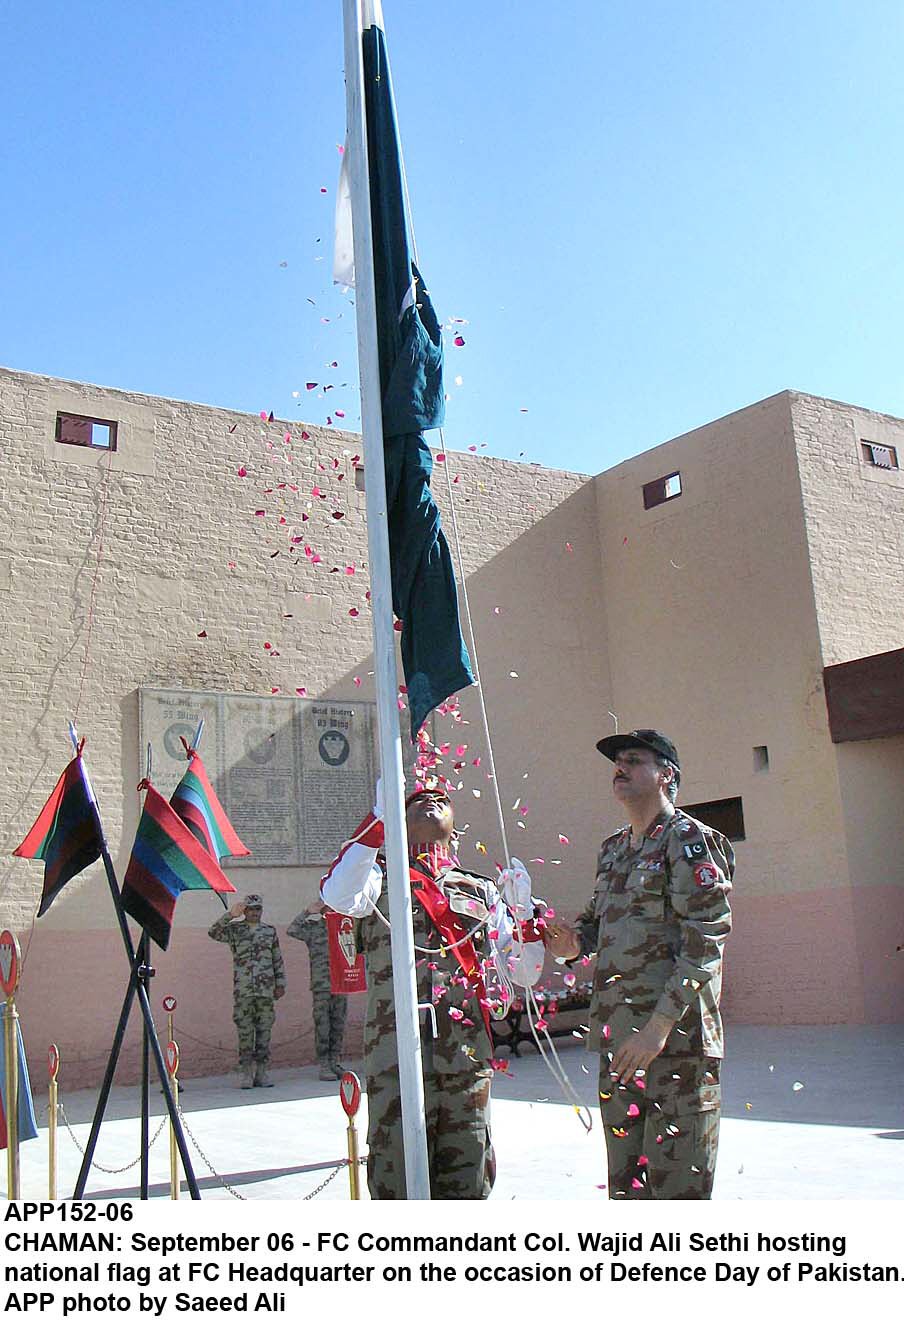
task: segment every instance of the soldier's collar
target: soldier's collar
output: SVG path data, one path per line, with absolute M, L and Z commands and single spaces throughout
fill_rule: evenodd
M 448 849 L 446 844 L 436 842 L 426 843 L 413 843 L 409 843 L 409 859 L 412 866 L 429 874 L 435 878 L 443 871 L 452 866 L 455 862 Z

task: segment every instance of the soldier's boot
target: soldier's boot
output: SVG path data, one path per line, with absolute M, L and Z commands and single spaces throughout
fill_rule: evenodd
M 268 1073 L 267 1064 L 258 1064 L 254 1073 L 253 1083 L 255 1087 L 268 1088 L 272 1088 L 275 1084 L 270 1078 Z
M 333 1081 L 337 1078 L 335 1068 L 327 1061 L 320 1062 L 319 1077 L 320 1081 Z
M 240 1083 L 239 1087 L 242 1089 L 251 1089 L 255 1084 L 255 1072 L 252 1064 L 242 1065 L 240 1069 Z
M 341 1079 L 346 1070 L 342 1064 L 337 1061 L 333 1061 L 331 1064 L 331 1069 L 336 1079 Z

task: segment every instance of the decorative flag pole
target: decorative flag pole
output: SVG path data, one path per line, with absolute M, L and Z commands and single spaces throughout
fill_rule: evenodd
M 191 1198 L 196 1201 L 201 1198 L 175 1100 L 170 1087 L 167 1069 L 157 1035 L 146 990 L 140 978 L 142 943 L 136 953 L 123 909 L 120 891 L 102 827 L 98 807 L 81 754 L 74 724 L 69 722 L 69 733 L 76 755 L 79 773 L 89 802 L 113 903 L 130 966 L 129 982 L 98 1099 L 91 1130 L 73 1195 L 77 1201 L 83 1198 L 98 1137 L 131 1009 L 133 997 L 137 996 L 145 1028 L 178 1146 Z
M 356 312 L 363 437 L 368 545 L 371 579 L 375 673 L 379 741 L 385 809 L 385 839 L 402 1120 L 408 1199 L 430 1199 L 407 836 L 403 799 L 404 777 L 397 699 L 398 685 L 393 618 L 379 356 L 363 68 L 362 29 L 383 21 L 375 0 L 343 0 L 348 141 L 346 167 L 350 182 L 355 268 Z

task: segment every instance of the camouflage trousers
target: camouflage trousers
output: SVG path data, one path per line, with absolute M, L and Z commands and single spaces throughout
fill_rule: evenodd
M 717 1155 L 721 1104 L 720 1059 L 659 1056 L 648 1067 L 642 1089 L 634 1082 L 624 1086 L 609 1078 L 609 1061 L 602 1059 L 599 1086 L 600 1107 L 604 1127 L 608 1162 L 608 1191 L 610 1199 L 711 1199 Z
M 319 1064 L 328 1066 L 339 1062 L 341 1058 L 347 1011 L 347 997 L 343 995 L 334 995 L 329 992 L 314 991 L 312 996 L 316 1054 Z
M 495 1158 L 489 1131 L 491 1071 L 448 1074 L 425 1070 L 424 1081 L 427 1147 L 431 1198 L 435 1200 L 479 1200 L 488 1198 L 495 1180 Z M 368 1122 L 368 1186 L 372 1200 L 407 1199 L 398 1069 L 367 1078 Z
M 235 1000 L 233 1018 L 238 1032 L 239 1064 L 244 1067 L 254 1063 L 265 1066 L 269 1063 L 271 1031 L 275 1020 L 274 1000 L 272 996 L 252 996 Z

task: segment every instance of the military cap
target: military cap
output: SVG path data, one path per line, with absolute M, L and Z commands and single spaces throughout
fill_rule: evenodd
M 425 796 L 440 797 L 446 800 L 451 804 L 451 797 L 446 788 L 440 784 L 423 786 L 408 795 L 405 801 L 405 809 L 415 800 Z
M 258 894 L 252 894 L 245 895 L 243 902 L 245 908 L 263 908 L 263 904 L 262 897 Z
M 606 737 L 597 742 L 597 748 L 604 756 L 613 761 L 622 751 L 632 748 L 640 748 L 649 750 L 663 757 L 680 770 L 680 762 L 676 747 L 665 735 L 653 729 L 637 729 L 630 732 Z

